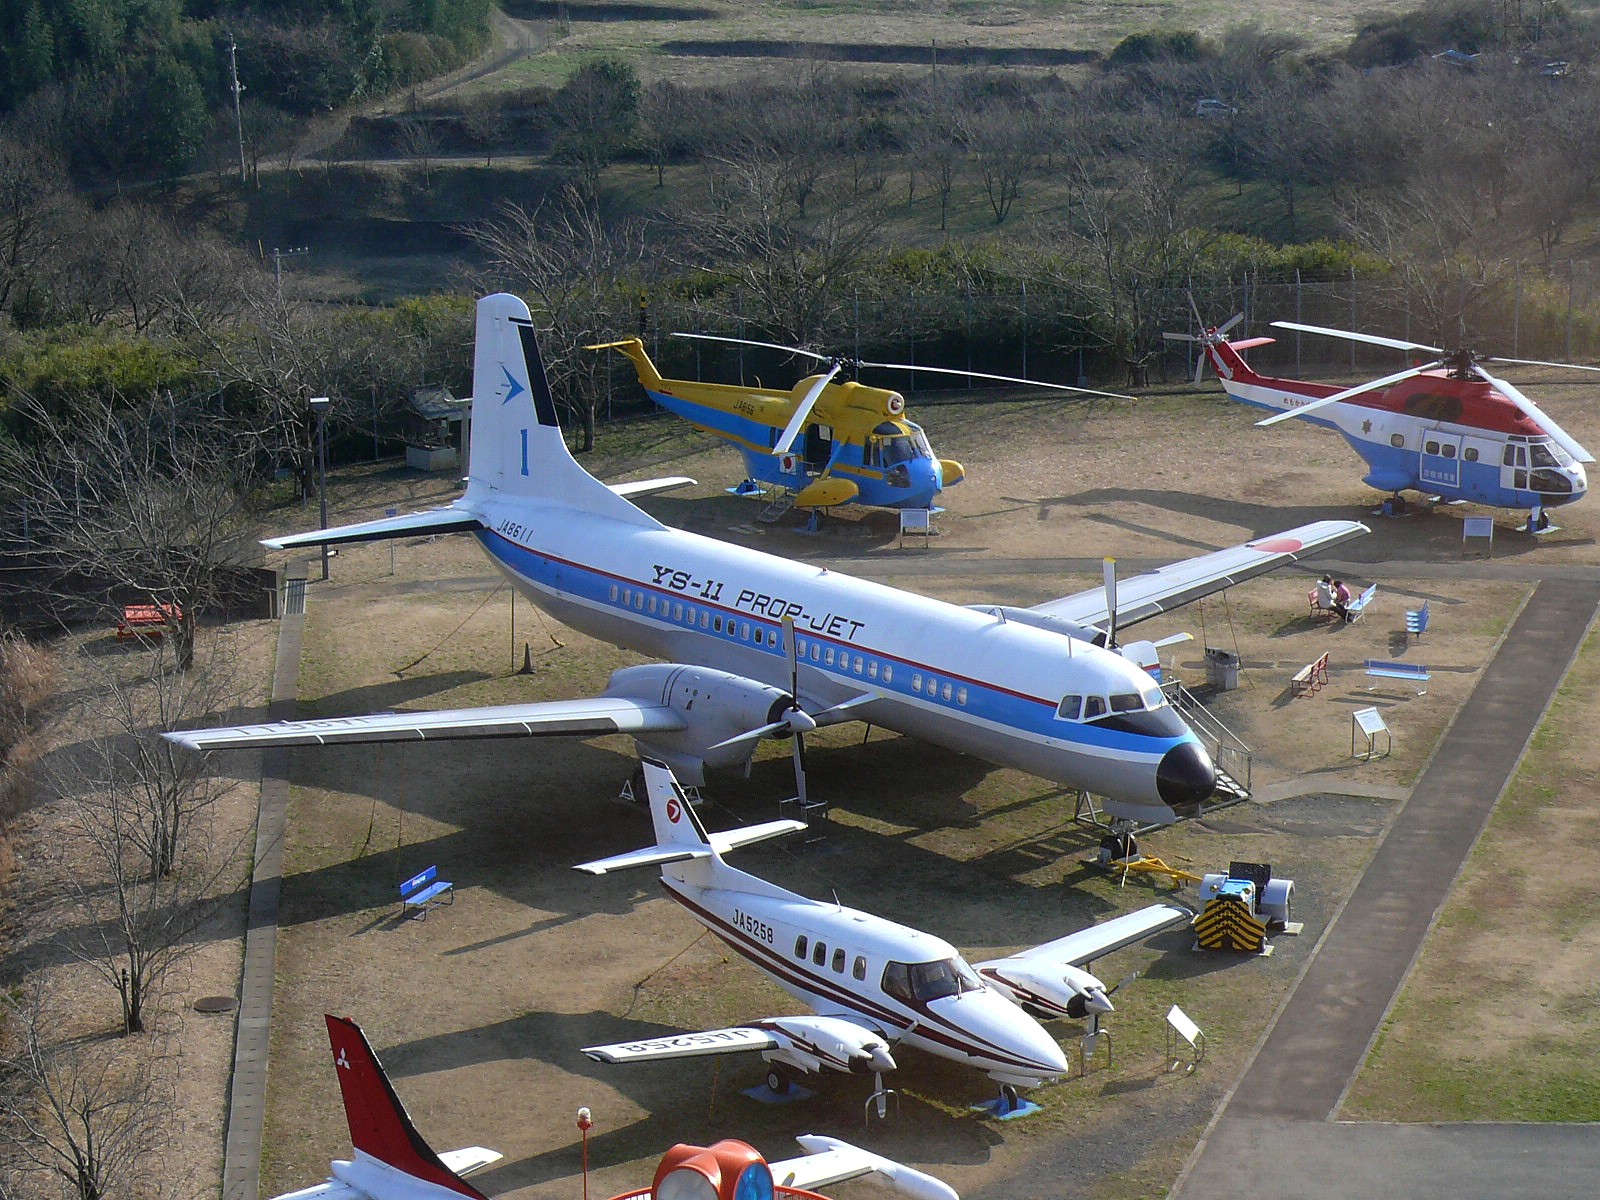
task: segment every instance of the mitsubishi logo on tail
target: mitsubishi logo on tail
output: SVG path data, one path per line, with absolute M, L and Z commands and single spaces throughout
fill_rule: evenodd
M 508 403 L 527 389 L 513 376 L 507 367 L 502 364 L 502 369 L 509 387 L 507 394 L 502 401 L 502 405 Z
M 336 1067 L 346 1070 L 352 1069 L 345 1048 L 340 1047 L 336 1056 Z

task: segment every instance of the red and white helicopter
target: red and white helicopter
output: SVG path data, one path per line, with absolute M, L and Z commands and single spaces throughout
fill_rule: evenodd
M 1420 343 L 1285 321 L 1271 322 L 1277 328 L 1314 333 L 1433 356 L 1431 360 L 1349 389 L 1259 375 L 1247 365 L 1242 352 L 1275 341 L 1268 336 L 1229 341 L 1226 333 L 1243 318 L 1241 314 L 1199 336 L 1168 334 L 1168 339 L 1199 342 L 1231 399 L 1276 412 L 1257 423 L 1261 427 L 1300 417 L 1337 430 L 1369 466 L 1364 483 L 1394 494 L 1398 509 L 1400 491 L 1413 490 L 1440 498 L 1529 511 L 1528 530 L 1537 533 L 1549 527 L 1546 509 L 1577 502 L 1588 490 L 1584 465 L 1596 461 L 1591 453 L 1512 384 L 1488 372 L 1483 363 L 1510 363 L 1594 371 L 1598 368 L 1477 354 L 1467 348 L 1450 351 Z

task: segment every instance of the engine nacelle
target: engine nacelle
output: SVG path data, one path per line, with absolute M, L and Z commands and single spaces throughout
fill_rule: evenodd
M 894 1070 L 896 1065 L 885 1039 L 875 1031 L 841 1018 L 821 1016 L 794 1016 L 764 1020 L 755 1024 L 778 1041 L 778 1047 L 763 1053 L 764 1059 L 780 1061 L 807 1072 L 814 1072 L 823 1067 L 859 1075 Z
M 620 669 L 612 674 L 604 694 L 668 706 L 684 718 L 687 727 L 679 731 L 653 732 L 635 738 L 641 752 L 665 762 L 684 786 L 703 786 L 705 768 L 747 773 L 756 743 L 747 740 L 712 751 L 713 746 L 783 719 L 795 702 L 788 692 L 756 680 L 705 667 L 676 664 L 648 664 Z
M 989 983 L 1031 1013 L 1046 1019 L 1062 1018 L 1081 1019 L 1097 1013 L 1103 1014 L 1114 1011 L 1103 983 L 1090 972 L 1070 965 L 1018 957 L 983 965 L 979 971 Z

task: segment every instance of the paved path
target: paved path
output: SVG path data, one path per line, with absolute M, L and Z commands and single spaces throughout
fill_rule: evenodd
M 262 779 L 241 984 L 234 1063 L 230 1087 L 223 1171 L 223 1200 L 257 1200 L 264 1120 L 284 835 L 289 787 L 289 751 L 281 748 L 263 753 Z M 286 613 L 281 619 L 268 721 L 294 718 L 304 623 L 303 604 L 297 612 Z M 304 580 L 306 563 L 291 563 L 288 576 Z
M 1600 585 L 1591 572 L 1588 581 L 1546 580 L 1534 590 L 1395 821 L 1171 1193 L 1175 1200 L 1235 1200 L 1242 1196 L 1367 1200 L 1375 1197 L 1456 1200 L 1479 1196 L 1589 1196 L 1600 1192 L 1600 1136 L 1593 1127 L 1487 1125 L 1409 1126 L 1335 1124 L 1334 1116 L 1466 860 L 1579 649 L 1600 604 Z

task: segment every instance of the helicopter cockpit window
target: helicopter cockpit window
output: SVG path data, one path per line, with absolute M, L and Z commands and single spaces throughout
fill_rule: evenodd
M 1564 465 L 1556 452 L 1557 448 L 1551 443 L 1536 442 L 1531 444 L 1530 449 L 1532 464 L 1535 468 L 1542 467 L 1556 467 Z
M 875 463 L 887 469 L 915 459 L 931 457 L 931 449 L 920 429 L 909 423 L 907 429 L 890 422 L 878 426 L 874 431 L 872 450 Z

